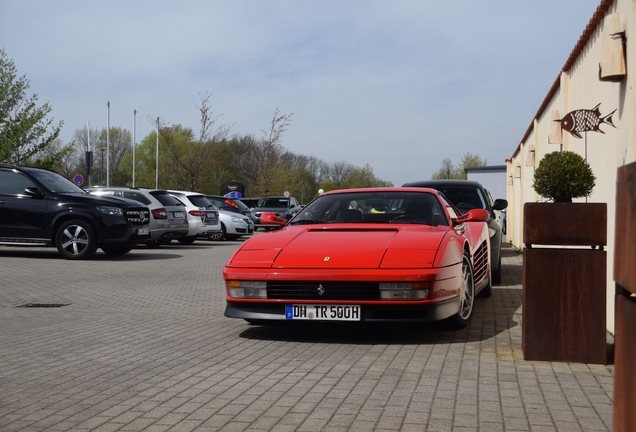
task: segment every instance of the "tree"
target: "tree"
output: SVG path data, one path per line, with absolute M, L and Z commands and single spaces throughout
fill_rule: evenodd
M 98 158 L 101 166 L 101 149 L 107 149 L 104 154 L 104 158 L 109 158 L 104 163 L 103 183 L 113 186 L 125 186 L 131 184 L 132 180 L 132 164 L 129 169 L 123 162 L 132 151 L 132 135 L 129 130 L 118 127 L 111 127 L 108 136 L 106 128 L 102 129 L 99 139 L 94 149 L 94 151 L 99 153 Z M 110 178 L 110 182 L 105 179 L 108 171 Z M 108 144 L 109 140 L 110 146 L 107 150 Z M 91 132 L 91 140 L 93 138 Z
M 156 125 L 159 132 L 159 180 L 162 188 L 205 192 L 216 192 L 219 188 L 221 179 L 228 176 L 227 167 L 229 159 L 226 145 L 221 143 L 226 139 L 229 128 L 225 126 L 220 126 L 213 132 L 218 119 L 212 115 L 210 103 L 210 95 L 206 92 L 201 98 L 201 104 L 196 106 L 199 111 L 200 121 L 200 136 L 196 139 L 192 129 L 186 128 L 181 125 L 170 125 L 160 118 L 149 120 Z M 139 161 L 149 165 L 142 168 L 143 176 L 156 170 L 154 165 L 150 169 L 149 160 Z M 143 151 L 149 156 L 149 143 L 146 142 Z M 132 171 L 132 163 L 127 161 Z M 158 135 L 152 134 L 155 140 Z M 218 185 L 211 184 L 219 181 Z M 151 153 L 156 154 L 156 149 Z M 144 182 L 149 179 L 144 178 Z
M 458 174 L 456 169 L 451 159 L 449 158 L 444 158 L 441 165 L 440 169 L 430 177 L 434 180 L 447 179 L 453 179 L 457 178 Z
M 29 80 L 25 76 L 17 77 L 17 69 L 12 61 L 8 59 L 4 50 L 0 50 L 0 162 L 7 162 L 15 164 L 36 164 L 40 166 L 49 167 L 53 165 L 63 157 L 68 151 L 67 147 L 62 147 L 56 152 L 45 152 L 46 148 L 50 148 L 60 133 L 63 122 L 51 128 L 54 119 L 46 119 L 52 109 L 47 102 L 38 108 L 36 94 L 27 99 L 26 92 L 30 86 Z
M 472 167 L 487 166 L 487 160 L 482 161 L 480 155 L 475 155 L 467 151 L 462 157 L 460 162 L 455 166 L 450 158 L 443 159 L 440 169 L 432 175 L 431 179 L 435 180 L 450 179 L 459 179 L 463 180 L 467 179 L 467 174 L 465 170 Z
M 262 196 L 270 194 L 269 183 L 274 178 L 274 173 L 278 167 L 279 159 L 283 151 L 281 142 L 284 134 L 291 123 L 293 114 L 280 114 L 278 107 L 271 121 L 270 126 L 268 130 L 261 130 L 263 134 L 263 139 L 259 142 L 256 153 L 258 170 L 257 173 L 257 181 L 255 187 L 255 192 Z

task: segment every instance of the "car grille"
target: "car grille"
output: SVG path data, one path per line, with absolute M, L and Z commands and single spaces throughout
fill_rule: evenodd
M 149 222 L 150 213 L 148 209 L 126 209 L 126 218 L 129 223 L 135 225 L 147 225 Z
M 269 282 L 267 287 L 268 299 L 331 300 L 379 300 L 379 284 L 375 282 L 283 282 L 275 281 L 277 282 Z
M 474 279 L 476 283 L 480 281 L 487 276 L 488 266 L 488 260 L 487 247 L 486 242 L 483 242 L 476 252 L 475 252 L 473 261 L 474 265 Z

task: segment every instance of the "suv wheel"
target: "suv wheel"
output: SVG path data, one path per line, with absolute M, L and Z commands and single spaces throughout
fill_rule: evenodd
M 58 229 L 55 236 L 55 244 L 60 254 L 66 259 L 87 259 L 94 255 L 97 249 L 97 241 L 92 227 L 88 222 L 81 220 L 71 220 L 62 224 Z
M 223 223 L 221 223 L 221 228 L 219 232 L 212 234 L 208 237 L 212 240 L 217 241 L 223 240 L 226 236 L 226 231 L 225 227 Z

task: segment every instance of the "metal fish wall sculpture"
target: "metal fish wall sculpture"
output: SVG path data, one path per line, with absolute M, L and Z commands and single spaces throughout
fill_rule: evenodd
M 589 131 L 604 133 L 600 128 L 600 125 L 604 123 L 616 127 L 613 123 L 611 117 L 615 113 L 616 109 L 602 118 L 599 109 L 600 103 L 592 109 L 582 109 L 569 112 L 560 120 L 555 120 L 561 122 L 561 128 L 577 138 L 582 138 L 581 133 Z

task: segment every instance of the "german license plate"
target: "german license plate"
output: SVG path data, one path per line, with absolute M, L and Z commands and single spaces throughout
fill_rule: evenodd
M 286 320 L 317 320 L 340 321 L 360 321 L 361 309 L 360 305 L 327 305 L 321 304 L 317 305 L 305 304 L 286 304 Z
M 174 212 L 174 218 L 185 218 L 185 213 L 181 212 Z
M 137 229 L 137 234 L 140 235 L 147 235 L 149 234 L 149 230 L 148 228 L 145 228 L 141 229 Z

